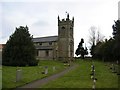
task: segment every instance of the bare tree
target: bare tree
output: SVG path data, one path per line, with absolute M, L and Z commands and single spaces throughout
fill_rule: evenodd
M 96 39 L 96 43 L 101 42 L 102 42 L 105 36 L 102 34 L 101 35 L 100 28 L 98 28 L 97 33 Z
M 98 43 L 99 42 L 103 41 L 104 37 L 101 33 L 100 30 L 101 29 L 94 26 L 91 26 L 89 32 L 89 43 L 92 47 L 93 43 L 94 45 Z
M 89 44 L 91 45 L 95 44 L 96 38 L 96 29 L 98 29 L 94 26 L 91 26 L 89 32 L 90 33 L 89 40 Z
M 100 33 L 100 29 L 94 26 L 91 26 L 89 32 L 89 43 L 91 47 L 90 48 L 90 52 L 93 58 L 95 53 L 96 52 L 94 52 L 96 44 L 99 42 L 103 41 L 104 36 Z

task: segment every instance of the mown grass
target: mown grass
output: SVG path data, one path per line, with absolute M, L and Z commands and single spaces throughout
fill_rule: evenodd
M 79 60 L 75 62 L 75 63 L 79 65 L 76 69 L 73 70 L 61 77 L 55 80 L 48 83 L 49 84 L 44 85 L 41 87 L 39 88 L 92 88 L 93 82 L 93 81 L 90 77 L 91 70 L 91 66 L 92 62 L 89 60 Z M 108 66 L 105 66 L 105 63 L 98 61 L 94 61 L 95 69 L 95 75 L 97 79 L 96 86 L 96 88 L 118 88 L 118 76 L 110 70 Z
M 39 79 L 46 77 L 59 72 L 63 70 L 65 68 L 63 64 L 64 63 L 62 63 L 58 61 L 54 61 L 50 60 L 51 61 L 46 60 L 48 61 L 44 60 L 46 61 L 41 61 L 39 62 L 39 66 L 34 66 L 20 67 L 18 68 L 22 70 L 22 77 L 21 81 L 17 82 L 16 81 L 16 69 L 19 67 L 4 66 L 2 68 L 2 88 L 14 88 L 20 86 L 21 86 L 28 83 L 33 81 Z M 48 73 L 47 75 L 43 74 L 40 73 L 45 70 L 45 66 L 49 67 L 48 68 Z M 57 67 L 56 68 L 55 71 L 53 71 L 53 66 Z

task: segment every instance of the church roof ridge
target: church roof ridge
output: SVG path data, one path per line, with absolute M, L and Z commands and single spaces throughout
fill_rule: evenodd
M 59 37 L 56 35 L 52 36 L 48 36 L 36 37 L 33 38 L 44 38 L 55 37 Z
M 37 37 L 32 39 L 34 43 L 35 42 L 50 42 L 57 41 L 58 40 L 58 36 L 47 36 L 45 37 Z

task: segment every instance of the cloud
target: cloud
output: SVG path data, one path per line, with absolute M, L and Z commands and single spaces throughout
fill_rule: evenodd
M 66 13 L 65 15 L 66 10 L 69 14 L 70 12 L 70 19 L 71 19 L 73 15 L 75 19 L 74 28 L 75 50 L 80 41 L 82 37 L 83 39 L 84 37 L 86 44 L 89 36 L 89 32 L 88 31 L 90 27 L 94 25 L 101 28 L 101 33 L 102 33 L 106 36 L 110 36 L 112 32 L 112 28 L 111 27 L 114 22 L 112 21 L 117 19 L 117 5 L 119 0 L 54 0 L 50 1 L 46 0 L 38 1 L 40 0 L 11 0 L 14 2 L 3 2 L 2 5 L 2 21 L 3 37 L 6 37 L 6 40 L 4 39 L 5 42 L 9 36 L 14 32 L 15 28 L 15 27 L 19 27 L 21 25 L 26 26 L 24 25 L 28 25 L 30 32 L 30 33 L 36 37 L 47 36 L 57 35 L 58 31 L 57 17 L 59 14 L 60 18 L 60 19 L 65 18 L 66 18 Z M 0 41 L 1 43 L 1 39 Z
M 42 21 L 40 20 L 36 22 L 32 25 L 35 26 L 39 27 L 40 25 L 40 27 L 47 26 L 50 24 L 46 21 Z

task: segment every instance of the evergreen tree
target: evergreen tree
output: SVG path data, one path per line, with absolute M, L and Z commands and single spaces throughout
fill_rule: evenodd
M 35 49 L 34 44 L 33 44 L 31 35 L 29 33 L 27 25 L 26 27 L 21 26 L 18 28 L 16 28 L 15 32 L 11 35 L 4 48 L 3 49 L 3 60 L 2 64 L 4 65 L 17 66 L 24 66 L 28 65 L 32 66 L 33 65 L 37 65 L 37 62 L 35 58 Z
M 76 56 L 81 55 L 81 56 L 84 60 L 84 55 L 87 55 L 88 54 L 87 47 L 84 49 L 83 45 L 84 41 L 84 39 L 81 39 L 81 41 L 78 46 L 78 49 L 77 47 L 75 54 L 78 55 Z
M 115 21 L 115 24 L 112 26 L 113 30 L 113 38 L 115 39 L 114 50 L 114 55 L 115 59 L 120 60 L 120 20 Z
M 94 54 L 95 48 L 95 44 L 93 43 L 92 47 L 91 45 L 90 53 L 92 56 L 93 59 L 95 56 L 95 52 Z
M 85 55 L 88 55 L 88 50 L 86 46 L 84 51 L 85 53 Z

